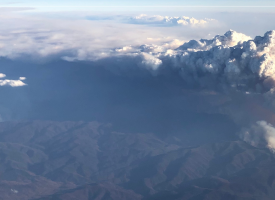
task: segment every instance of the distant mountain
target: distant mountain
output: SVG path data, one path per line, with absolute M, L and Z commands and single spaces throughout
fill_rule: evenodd
M 42 200 L 71 200 L 75 199 L 80 200 L 137 200 L 141 199 L 150 200 L 224 200 L 228 199 L 245 200 L 266 200 L 275 198 L 275 159 L 273 154 L 268 150 L 253 147 L 243 141 L 221 141 L 214 143 L 206 142 L 201 146 L 188 147 L 179 139 L 172 136 L 168 138 L 160 137 L 154 134 L 138 133 L 124 133 L 112 131 L 112 126 L 95 122 L 65 122 L 43 121 L 26 121 L 22 122 L 0 122 L 0 186 L 1 198 L 7 200 L 27 200 L 31 199 Z

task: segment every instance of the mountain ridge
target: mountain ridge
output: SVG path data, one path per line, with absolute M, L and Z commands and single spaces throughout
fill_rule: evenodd
M 133 199 L 157 200 L 166 199 L 176 200 L 215 199 L 242 199 L 252 200 L 254 194 L 260 199 L 272 199 L 275 195 L 272 191 L 275 187 L 275 156 L 267 149 L 254 147 L 240 140 L 221 140 L 213 143 L 205 141 L 205 144 L 189 147 L 180 142 L 181 138 L 173 140 L 173 134 L 169 140 L 152 133 L 125 133 L 114 131 L 110 125 L 97 122 L 66 122 L 44 121 L 25 121 L 21 122 L 0 122 L 0 157 L 2 165 L 0 169 L 0 189 L 5 199 L 18 200 L 33 199 L 37 200 L 64 199 L 74 199 L 80 195 L 82 199 L 114 200 Z

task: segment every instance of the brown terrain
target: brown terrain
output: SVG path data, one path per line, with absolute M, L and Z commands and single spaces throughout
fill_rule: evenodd
M 235 140 L 229 141 L 223 141 L 188 147 L 182 144 L 179 137 L 175 140 L 158 137 L 157 135 L 142 133 L 138 134 L 115 132 L 110 125 L 96 122 L 64 122 L 42 121 L 26 121 L 22 122 L 0 122 L 0 185 L 1 199 L 6 200 L 142 200 L 235 200 L 275 200 L 275 159 L 273 154 L 267 149 L 256 148 L 242 141 Z

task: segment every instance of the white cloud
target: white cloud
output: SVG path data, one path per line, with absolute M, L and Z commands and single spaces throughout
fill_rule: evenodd
M 154 70 L 157 70 L 158 68 L 162 63 L 163 62 L 159 59 L 155 57 L 150 54 L 142 52 L 141 54 L 143 58 L 142 65 L 143 63 L 146 67 L 146 68 Z
M 253 41 L 249 36 L 233 31 L 229 31 L 223 35 L 218 35 L 211 39 L 192 40 L 183 44 L 183 38 L 177 40 L 170 36 L 171 32 L 170 29 L 164 34 L 160 32 L 167 29 L 160 29 L 153 27 L 146 27 L 127 24 L 113 24 L 102 22 L 83 20 L 61 20 L 40 18 L 11 16 L 12 17 L 2 16 L 1 20 L 6 28 L 0 28 L 0 56 L 13 59 L 20 58 L 30 58 L 39 60 L 51 57 L 62 58 L 68 61 L 83 60 L 95 60 L 108 57 L 127 56 L 142 58 L 141 64 L 148 69 L 161 70 L 161 68 L 170 68 L 174 70 L 178 70 L 179 74 L 186 80 L 195 82 L 206 88 L 209 81 L 217 82 L 217 85 L 226 85 L 239 90 L 243 87 L 246 92 L 250 92 L 254 91 L 259 92 L 267 91 L 274 87 L 275 83 L 274 52 L 274 32 L 267 32 L 264 37 L 256 37 Z M 180 23 L 185 24 L 180 20 L 184 20 L 190 24 L 200 24 L 202 21 L 187 17 L 170 17 L 141 15 L 135 18 L 137 20 L 143 20 L 151 22 Z M 17 18 L 21 22 L 15 22 Z
M 246 41 L 251 40 L 251 37 L 247 36 L 244 34 L 236 32 L 236 31 L 231 30 L 222 35 L 218 35 L 216 36 L 212 39 L 202 39 L 198 41 L 194 40 L 192 40 L 186 43 L 179 48 L 181 50 L 194 51 L 206 51 L 211 49 L 212 48 L 217 46 L 230 47 L 237 46 L 235 45 L 241 44 Z
M 156 73 L 163 68 L 177 70 L 184 80 L 192 81 L 201 86 L 206 88 L 209 83 L 218 86 L 225 86 L 248 92 L 262 92 L 267 91 L 274 87 L 275 83 L 274 56 L 274 32 L 269 32 L 263 37 L 256 37 L 253 41 L 249 36 L 233 31 L 229 31 L 221 36 L 218 35 L 211 39 L 192 40 L 183 44 L 183 38 L 177 40 L 170 36 L 172 31 L 168 31 L 163 34 L 163 28 L 147 27 L 139 26 L 128 24 L 113 24 L 101 22 L 84 20 L 77 20 L 73 21 L 69 20 L 35 19 L 31 17 L 20 18 L 20 22 L 15 22 L 18 16 L 5 17 L 0 19 L 6 28 L 0 28 L 0 56 L 6 57 L 11 59 L 22 58 L 26 59 L 30 58 L 39 60 L 52 57 L 58 58 L 62 58 L 68 61 L 83 60 L 95 60 L 110 57 L 126 56 L 135 57 L 139 57 L 142 59 L 141 64 L 148 69 L 153 69 Z M 158 16 L 152 20 L 164 20 L 170 22 L 177 18 L 165 18 Z M 197 23 L 196 20 L 185 17 L 182 19 L 191 21 L 187 23 Z M 138 18 L 142 19 L 149 17 L 144 15 Z
M 27 85 L 23 82 L 21 82 L 27 78 L 24 77 L 20 77 L 19 80 L 15 80 L 3 79 L 1 79 L 6 77 L 6 75 L 2 73 L 0 73 L 0 86 L 6 86 L 17 87 Z
M 226 85 L 237 90 L 244 90 L 248 92 L 261 92 L 268 91 L 275 86 L 275 64 L 274 60 L 275 56 L 275 31 L 269 31 L 262 37 L 257 37 L 253 40 L 249 37 L 243 34 L 230 30 L 222 36 L 216 36 L 212 39 L 196 41 L 192 40 L 173 50 L 168 49 L 164 52 L 158 53 L 154 52 L 155 47 L 151 49 L 147 48 L 147 52 L 151 52 L 151 55 L 160 60 L 170 60 L 172 64 L 163 67 L 177 69 L 183 78 L 190 81 L 190 79 L 203 87 L 207 87 L 208 83 L 216 82 L 217 87 Z
M 12 80 L 6 79 L 4 80 L 0 80 L 0 86 L 7 86 L 16 87 L 25 86 L 26 84 L 20 80 Z
M 50 18 L 45 15 L 24 15 L 19 13 L 11 12 L 11 13 L 0 15 L 0 22 L 2 25 L 0 28 L 0 56 L 15 59 L 21 58 L 38 60 L 52 58 L 63 58 L 68 61 L 81 60 L 94 60 L 110 56 L 120 55 L 123 53 L 128 53 L 135 52 L 136 48 L 144 44 L 150 44 L 161 46 L 166 45 L 164 49 L 175 48 L 182 44 L 182 42 L 194 37 L 193 31 L 191 26 L 186 27 L 185 32 L 181 34 L 179 26 L 168 27 L 146 26 L 138 26 L 135 24 L 126 23 L 122 20 L 88 20 L 82 17 L 58 18 Z M 195 33 L 196 37 L 206 35 L 206 27 L 199 27 Z M 191 25 L 199 22 L 185 16 L 185 20 L 190 21 Z M 129 19 L 129 16 L 122 16 L 121 19 Z
M 132 50 L 132 47 L 130 46 L 126 46 L 124 47 L 115 49 L 116 52 L 128 52 Z
M 264 146 L 268 148 L 273 152 L 275 152 L 275 128 L 270 124 L 264 121 L 258 121 L 258 122 L 250 127 L 242 130 L 241 134 L 240 132 L 240 137 L 245 141 L 249 143 L 253 146 L 258 147 L 262 147 Z
M 181 17 L 177 17 L 163 16 L 159 15 L 149 16 L 145 14 L 143 14 L 130 18 L 129 22 L 131 23 L 140 24 L 148 24 L 175 25 L 185 26 L 189 25 L 194 26 L 205 25 L 211 22 L 217 21 L 213 19 L 204 18 L 206 19 L 196 19 L 192 17 L 183 16 Z
M 95 60 L 109 57 L 124 56 L 139 57 L 142 59 L 141 64 L 148 69 L 152 69 L 156 72 L 162 68 L 172 68 L 178 71 L 181 76 L 190 82 L 190 79 L 205 88 L 210 81 L 220 81 L 215 85 L 223 84 L 240 90 L 242 86 L 246 92 L 256 91 L 261 92 L 273 88 L 273 83 L 269 80 L 274 80 L 274 41 L 273 32 L 269 32 L 263 37 L 258 37 L 253 40 L 248 36 L 234 31 L 229 31 L 221 36 L 218 35 L 211 39 L 192 40 L 184 44 L 182 39 L 177 40 L 172 37 L 155 37 L 158 36 L 165 36 L 160 34 L 160 30 L 153 27 L 146 28 L 128 24 L 111 24 L 102 22 L 77 20 L 73 21 L 61 20 L 24 18 L 20 19 L 22 23 L 18 23 L 13 24 L 17 18 L 13 17 L 6 20 L 0 19 L 10 29 L 4 29 L 0 27 L 0 56 L 13 59 L 20 58 L 30 58 L 39 60 L 52 57 L 58 58 L 62 58 L 68 61 L 83 60 Z M 189 19 L 190 23 L 197 22 L 185 17 L 185 20 Z M 171 63 L 163 66 L 164 60 Z M 168 21 L 174 20 L 168 18 L 164 18 Z M 156 19 L 162 19 L 159 15 Z

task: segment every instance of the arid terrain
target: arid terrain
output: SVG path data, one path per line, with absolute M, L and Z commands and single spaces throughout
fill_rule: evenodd
M 267 149 L 256 148 L 242 141 L 235 140 L 214 142 L 192 147 L 187 147 L 181 143 L 181 138 L 172 139 L 162 138 L 150 133 L 144 134 L 122 133 L 112 131 L 112 126 L 93 122 L 63 122 L 41 121 L 26 121 L 22 122 L 0 122 L 0 157 L 1 161 L 0 174 L 0 183 L 1 199 L 10 200 L 72 200 L 76 199 L 87 200 L 138 200 L 142 199 L 155 200 L 228 200 L 240 200 L 275 199 L 275 159 L 273 154 Z

